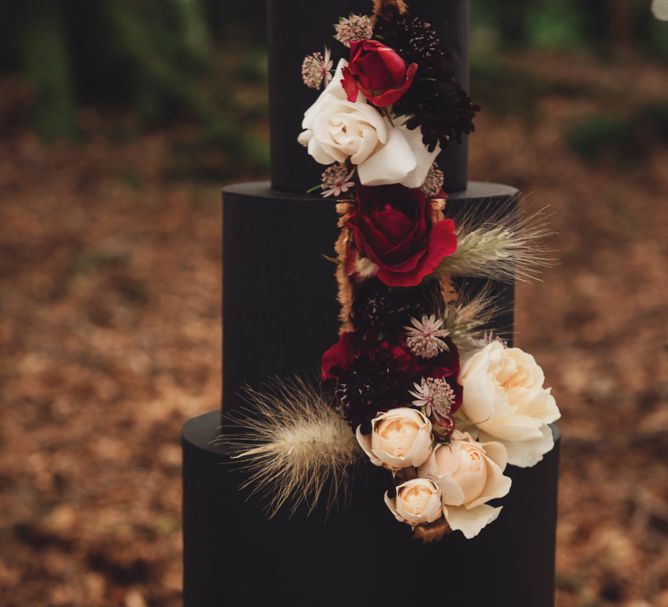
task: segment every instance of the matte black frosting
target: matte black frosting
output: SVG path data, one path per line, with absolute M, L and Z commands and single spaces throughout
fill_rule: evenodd
M 347 57 L 347 49 L 333 38 L 333 25 L 341 17 L 351 13 L 371 14 L 372 0 L 268 0 L 269 65 L 271 137 L 271 181 L 274 189 L 292 192 L 304 192 L 320 183 L 320 175 L 325 167 L 315 162 L 297 141 L 304 112 L 315 100 L 319 93 L 304 86 L 301 77 L 301 63 L 307 54 L 322 50 L 325 44 L 331 49 L 335 58 Z M 438 30 L 444 47 L 449 52 L 455 67 L 457 79 L 467 91 L 469 87 L 468 34 L 469 30 L 469 0 L 411 0 L 408 4 L 413 14 L 431 22 Z M 440 157 L 440 164 L 446 175 L 446 190 L 450 192 L 464 190 L 467 182 L 467 145 L 465 137 L 462 144 L 452 143 Z
M 505 472 L 512 478 L 512 490 L 501 502 L 504 508 L 498 519 L 470 541 L 457 532 L 427 546 L 412 538 L 409 527 L 396 521 L 383 502 L 387 472 L 371 465 L 362 467 L 365 477 L 356 479 L 348 508 L 341 508 L 327 515 L 323 505 L 309 516 L 302 508 L 289 520 L 284 512 L 270 522 L 263 516 L 261 498 L 238 488 L 245 478 L 221 448 L 210 444 L 220 433 L 218 416 L 213 413 L 190 420 L 183 429 L 184 464 L 183 468 L 184 590 L 184 607 L 368 607 L 445 606 L 462 607 L 554 607 L 554 569 L 559 445 L 558 430 L 554 428 L 556 445 L 535 468 L 521 469 L 510 466 Z

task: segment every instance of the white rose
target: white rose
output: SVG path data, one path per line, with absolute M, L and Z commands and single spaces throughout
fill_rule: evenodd
M 502 508 L 494 508 L 486 504 L 491 500 L 503 497 L 510 491 L 511 479 L 503 475 L 506 464 L 506 451 L 503 445 L 497 442 L 481 443 L 475 442 L 469 434 L 455 431 L 449 444 L 438 445 L 427 462 L 419 470 L 419 475 L 434 481 L 441 490 L 445 517 L 452 530 L 459 530 L 469 539 L 476 536 L 486 525 L 496 520 Z
M 396 489 L 396 497 L 390 498 L 387 492 L 385 496 L 385 503 L 399 522 L 407 523 L 413 526 L 435 522 L 443 517 L 443 510 L 441 492 L 437 485 L 432 480 L 421 478 L 416 478 L 399 485 Z
M 521 467 L 531 467 L 540 461 L 545 453 L 552 449 L 554 442 L 549 425 L 560 418 L 560 412 L 549 389 L 543 388 L 544 374 L 532 356 L 517 348 L 506 348 L 496 340 L 476 353 L 464 364 L 459 380 L 463 388 L 463 402 L 461 411 L 480 431 L 479 440 L 487 440 L 491 437 L 503 443 L 507 450 L 509 463 Z
M 417 467 L 426 461 L 431 452 L 432 438 L 431 432 L 432 426 L 430 421 L 418 410 L 409 408 L 397 408 L 381 414 L 372 421 L 372 429 L 369 435 L 362 434 L 361 427 L 357 427 L 356 436 L 359 443 L 374 465 L 382 466 L 394 471 L 409 467 Z
M 376 150 L 367 161 L 358 166 L 358 175 L 363 185 L 372 186 L 386 185 L 398 183 L 409 188 L 418 188 L 423 185 L 429 171 L 440 151 L 438 144 L 432 153 L 422 142 L 422 132 L 421 128 L 410 130 L 404 124 L 404 118 L 397 122 L 395 118 L 395 126 L 387 125 L 388 138 L 386 144 L 378 146 Z
M 341 83 L 343 69 L 348 63 L 342 59 L 338 64 L 335 76 L 316 101 L 305 113 L 302 125 L 303 131 L 298 138 L 299 143 L 307 147 L 309 154 L 320 164 L 327 165 L 349 159 L 358 169 L 358 175 L 362 184 L 372 186 L 399 183 L 410 188 L 420 187 L 424 182 L 428 172 L 440 150 L 439 145 L 431 153 L 423 143 L 421 128 L 410 130 L 404 125 L 405 119 L 398 121 L 393 125 L 359 94 L 356 102 L 349 102 Z

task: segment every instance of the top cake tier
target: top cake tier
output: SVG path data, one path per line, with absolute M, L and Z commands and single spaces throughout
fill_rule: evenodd
M 334 39 L 334 24 L 341 17 L 351 14 L 371 14 L 372 0 L 268 0 L 269 63 L 271 138 L 271 182 L 274 189 L 289 192 L 304 192 L 320 183 L 320 175 L 325 167 L 316 163 L 297 141 L 304 112 L 317 98 L 318 93 L 304 85 L 301 78 L 301 64 L 306 55 L 316 51 L 322 51 L 325 44 L 332 49 L 334 58 L 347 57 L 349 51 Z M 439 33 L 443 47 L 447 50 L 454 65 L 456 79 L 467 91 L 469 86 L 468 39 L 469 31 L 469 0 L 409 0 L 408 5 L 413 14 L 431 22 Z M 451 192 L 465 190 L 467 181 L 467 145 L 465 137 L 460 145 L 454 142 L 439 156 L 439 163 L 446 174 L 446 191 Z

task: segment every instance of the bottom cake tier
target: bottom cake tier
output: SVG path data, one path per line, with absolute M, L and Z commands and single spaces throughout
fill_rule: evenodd
M 412 605 L 547 607 L 553 607 L 559 449 L 559 430 L 554 426 L 555 448 L 534 468 L 521 469 L 510 466 L 506 471 L 513 483 L 511 492 L 499 503 L 504 506 L 499 519 L 470 541 L 457 532 L 427 546 L 413 538 L 408 527 L 397 523 L 383 502 L 387 479 L 385 472 L 372 466 L 363 467 L 362 476 L 355 481 L 348 503 L 328 512 L 324 503 L 309 515 L 301 510 L 290 518 L 284 512 L 272 520 L 265 518 L 261 499 L 240 488 L 245 478 L 215 439 L 222 434 L 219 410 L 191 419 L 183 428 L 184 607 L 390 607 Z

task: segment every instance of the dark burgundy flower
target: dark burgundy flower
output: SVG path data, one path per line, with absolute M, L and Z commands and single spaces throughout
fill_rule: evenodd
M 410 405 L 412 401 L 411 390 L 424 378 L 444 379 L 452 387 L 455 397 L 451 410 L 452 414 L 461 406 L 462 388 L 457 382 L 460 367 L 458 350 L 450 339 L 446 338 L 449 350 L 443 352 L 433 359 L 425 360 L 415 356 L 406 345 L 404 340 L 397 342 L 375 338 L 372 334 L 346 333 L 340 337 L 338 342 L 323 355 L 322 378 L 336 393 L 341 410 L 354 430 L 360 424 L 364 433 L 370 431 L 370 422 L 379 412 Z
M 322 369 L 321 376 L 323 381 L 336 378 L 336 370 L 345 370 L 351 367 L 354 362 L 357 355 L 357 347 L 355 343 L 355 335 L 349 332 L 341 335 L 338 341 L 325 352 L 322 357 Z
M 464 134 L 473 132 L 475 113 L 481 109 L 471 99 L 455 78 L 454 64 L 442 47 L 438 34 L 432 24 L 413 16 L 409 12 L 399 13 L 393 6 L 386 6 L 377 20 L 374 29 L 374 35 L 396 51 L 407 62 L 419 62 L 419 76 L 393 109 L 394 114 L 410 116 L 407 126 L 410 130 L 421 127 L 423 140 L 431 151 L 439 144 L 444 151 L 452 142 L 460 142 Z
M 362 40 L 351 42 L 350 47 L 351 52 L 349 65 L 343 70 L 342 85 L 347 94 L 348 100 L 352 102 L 356 101 L 360 91 L 373 104 L 379 107 L 390 106 L 400 99 L 410 87 L 413 81 L 418 65 L 414 63 L 407 67 L 405 61 L 392 49 L 375 40 Z
M 411 287 L 419 285 L 424 277 L 434 272 L 443 258 L 453 254 L 457 246 L 457 239 L 454 230 L 454 223 L 450 218 L 432 224 L 430 203 L 420 189 L 409 189 L 399 185 L 370 187 L 360 186 L 356 188 L 356 206 L 350 216 L 347 224 L 353 232 L 356 248 L 361 255 L 371 260 L 380 269 L 376 277 L 389 287 Z
M 408 289 L 388 287 L 376 278 L 372 278 L 355 285 L 355 292 L 352 309 L 352 321 L 356 330 L 367 331 L 381 331 L 386 335 L 397 333 L 405 334 L 405 326 L 409 324 L 412 317 L 419 319 L 423 316 L 435 313 L 439 317 L 443 311 L 443 297 L 440 283 L 435 280 L 425 281 L 417 287 Z

